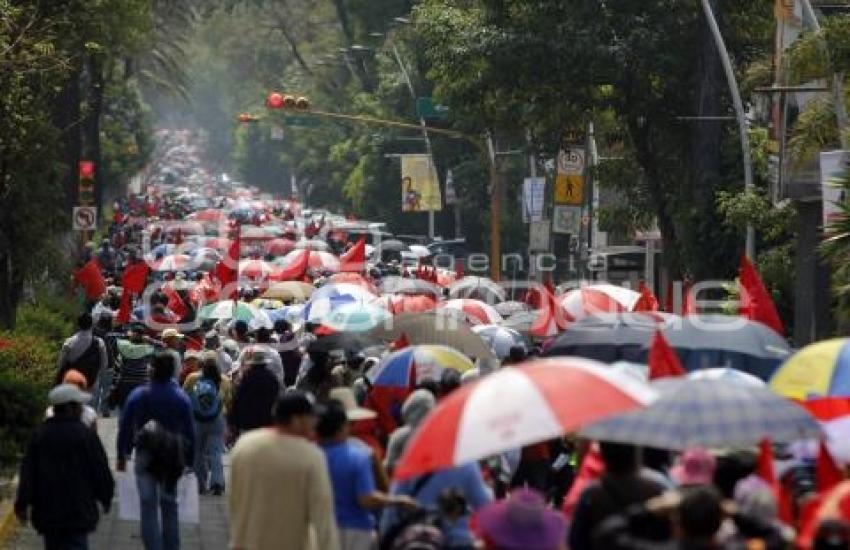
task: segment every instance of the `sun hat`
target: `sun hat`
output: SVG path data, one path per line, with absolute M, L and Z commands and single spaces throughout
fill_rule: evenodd
M 203 359 L 203 355 L 201 351 L 195 350 L 187 350 L 184 355 L 184 361 L 193 360 L 201 361 Z
M 61 405 L 69 403 L 74 403 L 87 404 L 91 399 L 91 394 L 84 392 L 74 384 L 64 383 L 53 388 L 48 395 L 48 399 L 51 405 Z
M 78 370 L 74 369 L 69 369 L 63 376 L 62 380 L 62 384 L 72 384 L 84 391 L 88 386 L 88 382 L 84 374 Z
M 713 454 L 701 447 L 694 447 L 684 451 L 677 462 L 670 471 L 671 477 L 680 485 L 689 485 L 712 484 L 714 475 L 716 467 L 716 460 Z
M 162 331 L 161 339 L 164 340 L 171 338 L 177 338 L 179 339 L 185 336 L 176 329 L 172 328 L 167 328 Z
M 497 548 L 508 550 L 554 550 L 561 547 L 565 539 L 566 525 L 564 517 L 559 513 L 547 508 L 543 497 L 536 491 L 529 489 L 521 489 L 514 492 L 506 499 L 494 502 L 482 508 L 478 514 L 478 528 L 485 539 L 493 543 Z
M 358 406 L 355 395 L 352 389 L 347 387 L 332 388 L 329 393 L 329 398 L 341 402 L 346 412 L 347 417 L 349 421 L 369 420 L 377 417 L 377 413 L 369 409 Z

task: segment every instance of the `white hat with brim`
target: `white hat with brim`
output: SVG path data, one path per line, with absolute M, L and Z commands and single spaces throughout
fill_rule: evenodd
M 90 402 L 92 395 L 83 391 L 73 384 L 61 384 L 52 389 L 48 395 L 48 399 L 51 405 L 61 405 L 69 403 L 76 403 L 85 404 Z
M 357 406 L 356 398 L 352 389 L 347 387 L 333 388 L 329 393 L 329 398 L 339 401 L 343 406 L 346 412 L 346 415 L 349 421 L 357 421 L 373 419 L 377 417 L 377 412 L 365 408 Z

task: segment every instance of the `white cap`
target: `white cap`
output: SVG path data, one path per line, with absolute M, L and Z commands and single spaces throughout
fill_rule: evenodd
M 60 405 L 74 402 L 82 404 L 88 403 L 91 399 L 91 394 L 85 392 L 79 389 L 76 385 L 70 384 L 61 384 L 52 389 L 48 394 L 48 398 L 51 405 Z

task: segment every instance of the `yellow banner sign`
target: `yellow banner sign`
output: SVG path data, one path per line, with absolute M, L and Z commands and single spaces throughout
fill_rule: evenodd
M 429 155 L 421 154 L 410 154 L 401 156 L 402 212 L 440 211 L 442 204 L 438 176 L 433 161 Z

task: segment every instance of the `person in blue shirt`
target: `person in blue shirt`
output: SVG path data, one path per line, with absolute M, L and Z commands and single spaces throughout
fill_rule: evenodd
M 372 550 L 377 549 L 376 524 L 372 511 L 385 507 L 403 506 L 410 508 L 417 508 L 416 501 L 405 495 L 390 496 L 376 489 L 370 448 L 361 442 L 350 437 L 350 420 L 344 404 L 332 398 L 327 404 L 319 419 L 316 429 L 322 449 L 325 454 L 334 495 L 334 509 L 340 536 L 340 550 Z
M 406 495 L 415 499 L 421 508 L 434 512 L 441 512 L 441 526 L 445 540 L 445 548 L 460 550 L 473 549 L 474 540 L 469 523 L 471 511 L 476 511 L 493 501 L 492 492 L 484 481 L 480 470 L 476 462 L 438 471 L 418 477 L 393 483 L 390 491 L 392 495 Z M 401 519 L 396 507 L 388 507 L 381 518 L 380 532 L 382 536 L 387 534 Z M 448 517 L 441 508 L 440 503 L 449 500 L 455 503 L 463 497 L 465 509 L 455 517 Z
M 176 495 L 176 483 L 182 473 L 182 464 L 192 464 L 195 436 L 191 401 L 174 380 L 175 364 L 173 354 L 166 352 L 159 352 L 154 356 L 150 382 L 131 391 L 121 415 L 117 443 L 117 471 L 125 471 L 127 458 L 135 451 L 135 461 L 134 468 L 140 501 L 142 539 L 146 550 L 179 550 L 179 528 Z M 151 448 L 138 444 L 136 435 L 141 432 L 146 436 L 152 433 L 161 438 Z M 183 445 L 168 445 L 170 435 L 170 441 L 180 440 Z M 163 466 L 167 469 L 177 469 L 177 472 L 162 472 Z M 160 449 L 174 449 L 171 453 Z M 167 434 L 164 439 L 159 436 L 163 433 Z M 178 454 L 182 449 L 183 457 Z

